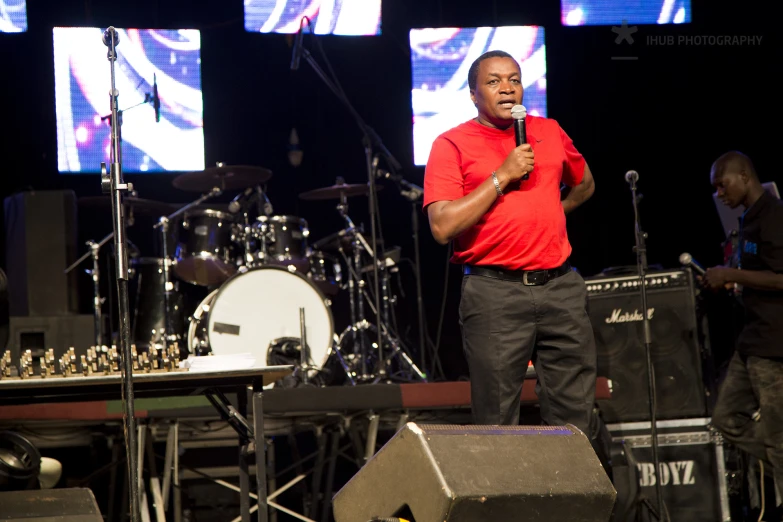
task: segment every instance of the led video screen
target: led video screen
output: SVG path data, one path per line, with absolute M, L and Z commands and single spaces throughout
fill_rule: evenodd
M 122 162 L 123 172 L 130 173 L 191 171 L 204 169 L 205 164 L 203 122 L 203 102 L 201 82 L 200 31 L 193 30 L 118 29 L 119 40 L 115 65 L 115 85 L 119 93 L 118 100 L 121 112 Z M 109 163 L 111 130 L 110 123 L 111 108 L 109 95 L 111 82 L 110 62 L 107 58 L 107 48 L 102 42 L 103 28 L 58 28 L 53 29 L 58 165 L 60 173 L 92 173 L 100 171 L 101 162 Z M 160 106 L 158 122 L 153 101 L 156 84 Z
M 25 32 L 27 29 L 27 19 L 26 0 L 0 0 L 0 32 L 12 33 Z
M 524 89 L 523 103 L 530 115 L 546 116 L 547 110 L 546 89 L 546 58 L 543 27 L 534 26 L 509 26 L 504 27 L 452 28 L 438 28 L 416 29 L 410 31 L 412 82 L 411 100 L 413 116 L 413 137 L 414 163 L 419 166 L 426 165 L 432 144 L 437 136 L 449 129 L 476 116 L 476 109 L 471 100 L 468 84 L 468 71 L 472 63 L 482 54 L 491 50 L 500 50 L 508 52 L 520 63 L 522 84 Z
M 302 18 L 306 17 L 311 21 L 314 34 L 355 35 L 381 35 L 381 22 L 382 0 L 244 0 L 245 28 L 248 32 L 273 33 L 284 33 L 289 34 L 298 32 Z
M 562 25 L 572 26 L 585 25 L 621 25 L 624 21 L 627 25 L 644 24 L 675 24 L 691 22 L 691 0 L 561 0 L 561 17 Z

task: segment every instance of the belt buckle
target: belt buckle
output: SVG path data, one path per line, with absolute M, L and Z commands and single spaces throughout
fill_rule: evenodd
M 545 270 L 537 270 L 533 271 L 524 271 L 522 281 L 525 286 L 537 286 L 545 284 L 548 280 L 548 272 Z M 531 273 L 533 274 L 532 281 L 530 280 L 529 276 Z

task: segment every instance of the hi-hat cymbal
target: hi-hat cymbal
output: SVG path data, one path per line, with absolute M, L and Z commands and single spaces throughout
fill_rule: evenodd
M 348 184 L 343 183 L 312 190 L 299 194 L 300 199 L 305 200 L 316 200 L 339 199 L 344 195 L 347 197 L 369 194 L 370 189 L 368 184 Z M 383 187 L 376 185 L 376 192 L 382 190 Z
M 181 190 L 196 192 L 207 192 L 216 187 L 224 191 L 240 190 L 264 183 L 272 177 L 272 171 L 261 167 L 241 165 L 235 166 L 220 165 L 215 167 L 211 167 L 204 170 L 179 175 L 173 181 L 173 186 Z
M 180 207 L 176 204 L 129 196 L 125 196 L 122 201 L 127 207 L 132 208 L 134 213 L 138 215 L 144 215 L 157 217 L 171 214 Z M 80 206 L 91 208 L 106 208 L 110 209 L 112 204 L 112 199 L 110 195 L 100 196 L 82 197 L 77 200 Z

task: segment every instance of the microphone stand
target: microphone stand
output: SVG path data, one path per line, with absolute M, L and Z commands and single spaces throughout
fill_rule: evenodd
M 377 147 L 386 158 L 394 169 L 400 169 L 401 165 L 391 154 L 382 142 L 376 132 L 368 126 L 352 105 L 338 83 L 329 78 L 321 68 L 308 50 L 301 48 L 301 54 L 324 83 L 346 107 L 364 136 L 362 140 L 365 152 L 365 160 L 370 193 L 369 198 L 369 210 L 371 225 L 372 262 L 374 278 L 374 310 L 376 315 L 378 356 L 378 379 L 386 378 L 386 370 L 384 366 L 380 297 L 377 243 L 377 212 L 375 195 L 376 187 L 373 163 L 373 147 Z M 362 367 L 366 364 L 363 360 Z
M 661 478 L 656 413 L 656 394 L 654 368 L 651 355 L 652 339 L 648 308 L 646 285 L 646 275 L 648 266 L 646 246 L 647 233 L 642 230 L 639 216 L 638 203 L 641 198 L 637 193 L 636 183 L 638 174 L 636 178 L 625 176 L 631 188 L 634 212 L 635 228 L 635 245 L 634 250 L 637 256 L 637 267 L 640 280 L 644 341 L 648 379 L 648 386 L 649 406 L 651 425 L 651 442 L 654 470 L 655 488 L 657 499 L 658 510 L 657 514 L 647 502 L 646 504 L 657 520 L 669 520 L 665 515 L 661 484 Z
M 411 215 L 412 221 L 412 235 L 414 243 L 414 270 L 417 299 L 418 329 L 418 333 L 420 352 L 421 368 L 426 374 L 427 370 L 427 361 L 425 339 L 425 326 L 421 277 L 421 265 L 419 235 L 419 221 L 420 203 L 423 196 L 423 188 L 409 182 L 400 175 L 381 170 L 376 170 L 379 177 L 392 180 L 398 184 L 400 190 L 400 194 L 411 203 L 412 211 Z
M 130 318 L 128 287 L 129 274 L 123 198 L 123 191 L 132 190 L 132 185 L 124 183 L 122 173 L 121 128 L 118 106 L 118 93 L 115 82 L 116 47 L 118 43 L 118 35 L 114 27 L 109 27 L 104 34 L 104 42 L 108 47 L 107 59 L 110 63 L 111 83 L 110 91 L 111 119 L 111 165 L 108 171 L 105 163 L 101 163 L 101 187 L 104 194 L 111 194 L 116 262 L 116 274 L 118 290 L 121 363 L 122 385 L 124 404 L 124 429 L 129 485 L 130 507 L 130 517 L 132 522 L 141 522 L 138 471 L 138 463 L 133 380 L 132 376 L 133 368 L 131 349 Z

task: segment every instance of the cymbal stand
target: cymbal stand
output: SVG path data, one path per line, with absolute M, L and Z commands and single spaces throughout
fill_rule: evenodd
M 167 345 L 170 340 L 174 342 L 178 341 L 176 332 L 171 322 L 171 296 L 174 290 L 170 272 L 173 261 L 169 255 L 168 240 L 169 225 L 172 220 L 191 208 L 200 204 L 207 200 L 220 195 L 222 192 L 221 188 L 213 187 L 211 191 L 203 195 L 194 201 L 180 208 L 176 211 L 169 215 L 160 217 L 158 222 L 152 228 L 161 230 L 161 241 L 163 264 L 164 308 L 164 330 L 162 338 Z
M 376 259 L 369 244 L 347 214 L 347 206 L 345 194 L 341 194 L 341 201 L 338 205 L 338 210 L 348 226 L 348 230 L 353 236 L 353 248 L 354 252 L 353 263 L 346 259 L 350 274 L 349 283 L 352 325 L 351 329 L 355 348 L 358 344 L 362 365 L 359 380 L 366 381 L 380 382 L 388 377 L 387 369 L 395 356 L 399 356 L 417 378 L 424 382 L 428 381 L 425 375 L 402 348 L 398 340 L 391 335 L 388 326 L 390 321 L 388 271 L 384 261 L 379 263 L 375 268 L 375 273 L 379 275 L 378 288 L 382 290 L 383 312 L 374 306 L 371 297 L 367 293 L 365 282 L 361 275 L 362 264 L 361 259 L 362 252 L 366 252 Z M 359 330 L 370 330 L 371 326 L 365 318 L 364 313 L 364 304 L 365 300 L 376 317 L 383 317 L 377 326 L 378 336 L 390 346 L 392 351 L 384 356 L 383 348 L 378 345 L 378 374 L 374 376 L 367 373 L 367 360 L 369 356 L 369 348 Z M 381 301 L 381 295 L 375 297 L 376 304 Z M 341 248 L 341 253 L 346 257 Z
M 339 249 L 352 275 L 348 278 L 349 300 L 351 327 L 351 332 L 354 350 L 354 354 L 359 356 L 361 364 L 361 370 L 358 376 L 360 380 L 369 380 L 368 369 L 368 352 L 363 335 L 358 334 L 356 326 L 365 323 L 362 301 L 357 297 L 362 290 L 363 282 L 353 267 L 361 267 L 361 251 L 358 238 L 355 232 L 356 228 L 348 213 L 347 196 L 341 192 L 337 210 L 348 226 L 348 230 L 353 236 L 352 240 L 353 260 L 349 260 L 341 246 Z
M 100 294 L 100 289 L 99 252 L 101 247 L 115 236 L 113 231 L 97 243 L 91 240 L 85 242 L 90 250 L 64 270 L 65 275 L 69 273 L 85 260 L 92 257 L 93 263 L 92 269 L 85 270 L 86 273 L 90 274 L 93 280 L 93 304 L 95 320 L 95 328 L 94 337 L 96 346 L 103 346 L 103 328 L 102 305 L 105 300 Z

